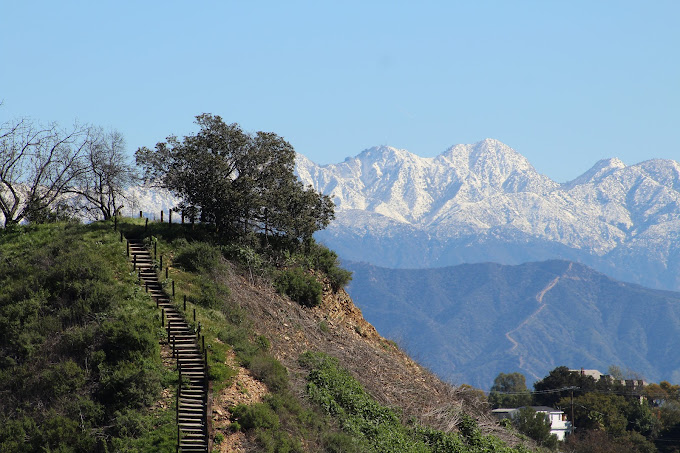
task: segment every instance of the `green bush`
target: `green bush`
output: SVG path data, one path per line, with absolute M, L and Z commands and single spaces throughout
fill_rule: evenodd
M 278 392 L 285 391 L 288 387 L 288 377 L 286 368 L 277 360 L 270 356 L 261 354 L 254 356 L 250 363 L 249 368 L 253 376 L 265 384 L 271 391 Z
M 205 308 L 219 309 L 223 305 L 225 300 L 229 295 L 229 289 L 225 286 L 204 278 L 202 278 L 199 283 L 199 295 L 195 303 Z
M 284 431 L 276 431 L 261 429 L 256 429 L 256 438 L 260 447 L 260 451 L 267 453 L 302 453 L 303 451 L 301 443 L 297 440 L 292 438 L 289 434 Z
M 220 249 L 205 242 L 188 242 L 179 249 L 179 250 L 173 261 L 175 265 L 191 272 L 209 271 L 220 266 L 221 253 Z
M 310 248 L 311 260 L 314 268 L 323 272 L 326 274 L 331 283 L 333 290 L 336 291 L 344 287 L 351 281 L 352 275 L 351 271 L 346 270 L 340 267 L 339 259 L 336 253 L 322 245 L 315 244 Z
M 283 270 L 276 278 L 274 285 L 279 293 L 287 295 L 293 300 L 304 306 L 311 307 L 319 305 L 322 300 L 322 286 L 313 275 L 309 275 L 299 268 Z
M 219 339 L 232 347 L 241 365 L 245 366 L 249 366 L 253 358 L 260 350 L 259 346 L 250 341 L 249 336 L 249 329 L 243 326 L 238 326 L 227 324 L 218 334 Z
M 85 384 L 87 375 L 84 370 L 71 360 L 56 364 L 41 373 L 40 379 L 43 389 L 44 394 L 51 398 L 57 398 L 65 395 L 76 394 Z
M 240 425 L 244 430 L 259 428 L 278 429 L 281 424 L 277 415 L 270 406 L 264 403 L 256 403 L 249 405 L 237 405 L 232 409 L 232 413 Z

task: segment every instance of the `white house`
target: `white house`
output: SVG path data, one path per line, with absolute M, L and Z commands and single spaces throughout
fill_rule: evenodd
M 564 440 L 566 436 L 571 434 L 573 430 L 571 422 L 567 420 L 566 414 L 560 410 L 545 406 L 529 406 L 537 412 L 546 414 L 548 416 L 551 426 L 550 434 L 555 434 L 560 441 Z M 500 420 L 507 418 L 513 418 L 518 413 L 520 408 L 501 408 L 492 410 L 492 414 L 496 416 Z

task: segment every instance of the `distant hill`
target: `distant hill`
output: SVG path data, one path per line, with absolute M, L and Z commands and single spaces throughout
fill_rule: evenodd
M 345 259 L 393 268 L 429 268 L 469 263 L 492 262 L 511 264 L 552 259 L 564 259 L 583 263 L 618 279 L 661 289 L 680 290 L 680 179 L 680 162 L 656 159 L 628 166 L 616 158 L 599 161 L 588 171 L 572 181 L 560 184 L 537 172 L 525 157 L 497 140 L 488 139 L 475 144 L 454 146 L 434 158 L 423 158 L 404 150 L 383 146 L 369 149 L 340 163 L 320 166 L 299 155 L 297 159 L 297 173 L 302 181 L 331 196 L 337 205 L 337 220 L 316 236 Z
M 348 290 L 366 318 L 381 334 L 402 344 L 409 353 L 442 377 L 457 383 L 468 383 L 488 390 L 498 372 L 522 372 L 529 382 L 542 378 L 557 366 L 596 368 L 604 371 L 613 364 L 639 372 L 648 380 L 680 382 L 680 293 L 649 289 L 636 285 L 619 282 L 578 263 L 555 260 L 511 266 L 487 263 L 432 269 L 388 269 L 360 263 L 344 263 L 355 274 Z

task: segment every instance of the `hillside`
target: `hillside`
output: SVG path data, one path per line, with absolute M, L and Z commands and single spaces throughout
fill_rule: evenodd
M 509 266 L 489 263 L 460 265 L 446 268 L 409 270 L 380 268 L 366 264 L 350 263 L 346 265 L 355 272 L 349 291 L 369 321 L 383 334 L 398 341 L 412 354 L 438 374 L 455 383 L 468 383 L 488 390 L 498 373 L 520 371 L 531 381 L 540 379 L 556 366 L 606 370 L 611 364 L 637 371 L 650 381 L 668 380 L 676 383 L 680 377 L 680 361 L 676 353 L 680 336 L 680 293 L 654 290 L 614 280 L 583 265 L 566 261 L 548 261 Z
M 162 367 L 158 333 L 159 315 L 129 270 L 125 251 L 109 224 L 54 224 L 19 227 L 0 231 L 0 409 L 0 452 L 60 451 L 65 452 L 139 451 L 175 451 L 174 411 L 170 409 L 170 394 L 164 393 L 162 388 L 177 385 L 177 375 Z
M 496 436 L 515 446 L 519 439 L 490 419 L 476 392 L 446 384 L 411 360 L 392 343 L 380 337 L 342 289 L 337 289 L 319 270 L 312 271 L 323 284 L 323 299 L 317 307 L 306 307 L 278 294 L 272 287 L 271 267 L 246 243 L 216 244 L 212 233 L 199 226 L 194 229 L 128 220 L 117 225 L 128 235 L 145 237 L 144 242 L 163 258 L 154 262 L 169 298 L 177 286 L 176 308 L 203 337 L 212 389 L 211 423 L 215 451 L 463 451 L 475 448 L 498 452 L 526 452 L 524 448 L 505 447 Z M 60 446 L 62 451 L 174 451 L 176 432 L 174 413 L 177 373 L 172 353 L 159 322 L 161 314 L 125 263 L 125 247 L 109 222 L 87 225 L 63 224 L 18 227 L 0 234 L 4 277 L 31 279 L 35 293 L 20 306 L 33 307 L 31 324 L 18 320 L 17 291 L 2 299 L 3 331 L 15 333 L 4 340 L 18 338 L 22 343 L 6 343 L 1 350 L 2 393 L 13 398 L 1 398 L 0 411 L 4 427 L 0 432 L 2 451 L 35 451 Z M 93 284 L 113 265 L 116 293 L 124 298 L 113 304 L 114 310 L 85 305 L 84 300 L 104 301 L 96 295 L 114 295 L 99 288 L 90 299 L 79 299 L 77 275 L 89 275 L 94 259 L 98 265 Z M 60 278 L 45 279 L 21 261 L 22 255 L 30 257 L 34 265 Z M 50 302 L 55 288 L 73 288 Z M 143 350 L 147 356 L 124 352 L 124 346 Z M 59 272 L 61 262 L 68 263 L 69 275 Z M 139 378 L 152 379 L 146 386 L 133 383 Z M 179 294 L 187 295 L 188 305 L 184 311 Z M 145 362 L 139 365 L 127 364 L 138 357 Z M 59 235 L 57 231 L 69 231 L 68 241 Z M 145 312 L 145 321 L 129 316 Z M 321 403 L 334 400 L 331 411 Z M 49 321 L 53 311 L 62 321 Z M 71 248 L 80 249 L 79 255 L 69 255 Z M 494 436 L 482 436 L 475 426 Z M 40 286 L 53 280 L 57 287 Z M 379 426 L 376 432 L 360 427 Z M 160 377 L 146 376 L 156 369 Z M 16 421 L 17 410 L 25 416 Z M 82 255 L 89 248 L 93 257 Z M 37 295 L 46 295 L 44 303 Z
M 538 173 L 524 156 L 497 140 L 488 139 L 471 145 L 456 145 L 433 158 L 423 158 L 404 150 L 383 146 L 369 149 L 340 163 L 320 166 L 301 156 L 297 158 L 296 171 L 303 182 L 332 197 L 336 205 L 336 221 L 327 229 L 316 234 L 317 238 L 339 253 L 343 259 L 393 268 L 428 268 L 470 263 L 493 262 L 512 264 L 553 259 L 562 259 L 580 262 L 615 278 L 661 289 L 680 290 L 680 250 L 676 239 L 680 233 L 680 163 L 669 160 L 651 160 L 627 166 L 617 159 L 606 159 L 595 163 L 591 169 L 569 182 L 560 184 Z

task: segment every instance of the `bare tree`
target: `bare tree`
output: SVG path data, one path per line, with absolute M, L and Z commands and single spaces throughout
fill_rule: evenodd
M 44 126 L 38 125 L 29 119 L 19 119 L 0 124 L 0 213 L 4 214 L 4 226 L 17 224 L 22 220 L 48 210 L 64 194 L 68 192 L 74 179 L 84 170 L 80 159 L 89 140 L 90 128 L 76 125 L 68 131 L 61 129 L 54 123 Z
M 90 139 L 86 146 L 82 159 L 83 169 L 75 179 L 75 183 L 69 192 L 77 194 L 79 198 L 77 202 L 79 208 L 91 214 L 95 213 L 95 217 L 102 216 L 104 220 L 110 219 L 121 209 L 126 198 L 125 189 L 139 181 L 134 167 L 125 153 L 125 141 L 123 135 L 119 132 L 114 130 L 106 133 L 100 128 L 90 128 Z

